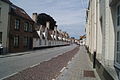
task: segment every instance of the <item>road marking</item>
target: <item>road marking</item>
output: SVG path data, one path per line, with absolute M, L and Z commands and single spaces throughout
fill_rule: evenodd
M 29 67 L 32 68 L 40 64 L 41 63 L 38 63 L 36 64 Z
M 16 72 L 14 73 L 9 75 L 0 79 L 1 80 L 3 80 L 12 76 L 19 73 L 20 72 Z
M 63 72 L 64 71 L 66 67 L 63 67 L 60 72 Z
M 72 62 L 70 61 L 67 63 L 70 64 Z

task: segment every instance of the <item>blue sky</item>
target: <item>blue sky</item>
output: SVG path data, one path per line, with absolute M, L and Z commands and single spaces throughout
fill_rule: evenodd
M 71 37 L 74 37 L 78 39 L 80 35 L 84 35 L 85 33 L 85 20 L 86 12 L 85 12 L 87 7 L 88 1 L 89 0 L 11 0 L 13 3 L 22 8 L 31 16 L 33 15 L 31 14 L 36 12 L 39 13 L 46 13 L 50 15 L 57 21 L 58 29 L 62 29 L 60 30 L 65 31 L 69 33 Z

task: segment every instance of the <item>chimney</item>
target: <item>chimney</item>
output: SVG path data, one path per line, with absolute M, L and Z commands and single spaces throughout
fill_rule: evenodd
M 32 17 L 33 21 L 35 21 L 36 24 L 37 22 L 37 13 L 33 13 Z
M 48 20 L 46 23 L 46 26 L 49 30 L 50 28 L 50 22 Z
M 55 25 L 54 30 L 55 31 L 57 31 L 57 25 Z

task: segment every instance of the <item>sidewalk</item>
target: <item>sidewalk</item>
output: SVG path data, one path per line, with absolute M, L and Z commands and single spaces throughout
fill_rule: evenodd
M 81 46 L 79 52 L 78 50 L 78 54 L 76 54 L 74 58 L 73 57 L 72 61 L 69 62 L 68 65 L 58 77 L 56 80 L 100 80 L 100 79 L 95 69 L 92 68 L 92 64 L 90 60 L 86 50 L 85 51 L 85 47 Z

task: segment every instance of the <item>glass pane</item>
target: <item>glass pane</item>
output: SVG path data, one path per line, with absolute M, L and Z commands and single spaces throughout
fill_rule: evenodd
M 117 8 L 117 16 L 119 13 L 119 5 Z
M 120 16 L 118 16 L 117 19 L 117 24 L 119 27 L 120 23 Z
M 27 22 L 24 24 L 24 30 L 27 31 L 28 31 L 29 25 Z
M 120 65 L 120 52 L 117 52 L 117 60 L 116 60 Z
M 0 9 L 0 21 L 1 19 L 1 7 Z
M 117 15 L 120 15 L 120 4 L 117 9 Z
M 120 42 L 117 42 L 117 52 L 120 52 Z
M 118 31 L 117 34 L 117 41 L 120 41 L 120 31 Z
M 17 20 L 16 18 L 15 23 L 15 29 L 19 29 L 20 25 L 20 20 Z
M 2 32 L 0 32 L 0 43 L 2 43 Z

